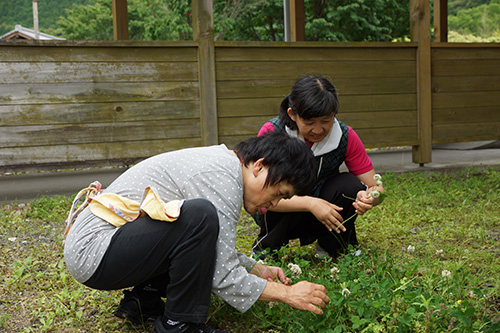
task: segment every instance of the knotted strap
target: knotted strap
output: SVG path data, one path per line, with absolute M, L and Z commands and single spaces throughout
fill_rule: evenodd
M 78 193 L 73 201 L 71 208 L 65 223 L 66 226 L 64 232 L 63 239 L 65 239 L 70 229 L 80 212 L 87 207 L 94 197 L 101 192 L 101 184 L 99 181 L 95 181 L 88 186 L 88 187 L 83 189 Z M 80 203 L 80 206 L 78 206 L 79 202 L 85 200 L 84 202 Z

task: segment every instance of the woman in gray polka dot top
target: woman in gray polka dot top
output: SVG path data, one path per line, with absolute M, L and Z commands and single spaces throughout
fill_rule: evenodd
M 64 251 L 65 260 L 69 270 L 76 280 L 92 288 L 106 290 L 134 287 L 131 291 L 126 291 L 114 315 L 138 322 L 155 321 L 156 332 L 181 332 L 186 326 L 205 332 L 213 332 L 205 324 L 211 291 L 240 311 L 245 312 L 258 300 L 283 302 L 296 308 L 320 314 L 328 299 L 324 286 L 303 281 L 292 286 L 281 268 L 265 266 L 236 251 L 236 225 L 242 207 L 250 213 L 264 213 L 281 199 L 308 193 L 315 184 L 315 161 L 310 149 L 300 140 L 278 133 L 271 134 L 243 141 L 230 150 L 224 145 L 184 149 L 153 156 L 130 168 L 115 180 L 104 192 L 116 194 L 140 202 L 145 187 L 155 187 L 163 201 L 185 200 L 178 219 L 174 222 L 162 222 L 143 216 L 118 228 L 95 216 L 88 207 L 80 213 L 67 235 Z

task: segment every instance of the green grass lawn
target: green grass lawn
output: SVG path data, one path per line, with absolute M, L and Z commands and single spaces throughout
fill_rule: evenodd
M 293 281 L 308 280 L 325 285 L 331 300 L 322 316 L 296 310 L 282 304 L 259 302 L 244 314 L 239 313 L 214 296 L 210 310 L 209 325 L 240 332 L 500 332 L 500 293 L 499 288 L 500 264 L 500 170 L 469 170 L 449 173 L 412 173 L 383 175 L 384 187 L 388 195 L 383 204 L 356 220 L 361 255 L 345 255 L 336 261 L 316 259 L 314 246 L 299 247 L 296 242 L 281 250 L 280 265 L 290 274 L 289 264 L 298 264 L 302 273 Z M 0 205 L 0 331 L 13 332 L 49 331 L 60 332 L 112 332 L 147 332 L 150 328 L 134 326 L 111 315 L 121 296 L 121 291 L 95 291 L 75 282 L 66 269 L 62 253 L 62 233 L 64 221 L 71 202 L 71 197 L 44 198 L 27 204 Z M 248 254 L 257 231 L 256 226 L 248 215 L 243 214 L 238 229 L 238 250 Z

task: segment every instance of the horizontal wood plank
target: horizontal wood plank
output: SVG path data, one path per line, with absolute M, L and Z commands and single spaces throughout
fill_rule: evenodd
M 312 49 L 323 48 L 336 48 L 340 49 L 349 48 L 355 48 L 359 49 L 370 48 L 395 48 L 399 49 L 406 48 L 415 48 L 419 45 L 415 42 L 337 42 L 321 41 L 317 42 L 303 41 L 292 42 L 272 41 L 215 41 L 216 47 L 223 48 L 245 48 L 249 49 L 254 48 L 289 48 L 293 49 L 308 48 Z
M 440 43 L 438 44 L 432 44 L 431 56 L 433 60 L 476 60 L 485 59 L 500 60 L 500 43 L 495 43 L 482 44 L 470 43 L 458 45 L 447 43 Z
M 417 110 L 416 94 L 397 94 L 395 95 L 343 95 L 339 97 L 340 109 L 339 114 L 350 112 L 361 112 Z M 258 98 L 254 99 L 220 99 L 218 102 L 218 111 L 219 117 L 238 117 L 243 116 L 266 115 L 272 116 L 278 114 L 280 104 L 283 98 Z
M 453 76 L 434 76 L 432 79 L 432 92 L 436 93 L 445 92 L 456 92 L 460 91 L 465 92 L 496 91 L 495 95 L 500 95 L 500 75 L 498 76 L 459 76 L 461 77 Z
M 411 127 L 417 128 L 418 123 L 417 118 L 417 110 L 404 110 L 402 111 L 394 111 L 362 112 L 342 112 L 337 115 L 338 119 L 353 128 L 360 129 L 384 128 Z
M 438 108 L 433 108 L 433 125 L 469 124 L 474 127 L 474 123 L 495 122 L 500 122 L 500 105 L 495 107 L 464 107 L 446 108 L 442 109 Z
M 170 101 L 132 102 L 100 103 L 68 104 L 32 104 L 24 105 L 20 104 L 10 105 L 0 105 L 0 131 L 2 126 L 11 126 L 52 125 L 63 124 L 67 125 L 76 124 L 102 123 L 115 122 L 136 122 L 155 121 L 171 119 L 185 119 L 194 118 L 199 119 L 200 115 L 199 107 L 200 101 L 193 101 L 174 100 Z
M 18 83 L 29 84 L 57 83 L 116 82 L 146 82 L 169 81 L 197 81 L 198 75 L 198 66 L 197 62 L 172 62 L 168 63 L 158 62 L 143 62 L 139 63 L 129 62 L 114 63 L 110 62 L 82 62 L 42 63 L 38 62 L 30 63 L 0 62 L 0 84 L 14 84 Z
M 230 117 L 255 116 L 262 116 L 273 117 L 277 115 L 279 111 L 279 107 L 282 101 L 282 96 L 277 98 L 271 98 L 227 99 L 218 99 L 217 104 L 218 116 L 219 118 Z
M 199 123 L 199 119 L 169 120 L 149 122 L 140 121 L 134 122 L 125 122 L 103 123 L 60 125 L 13 126 L 1 127 L 0 140 L 0 148 L 5 148 L 58 145 L 67 144 L 101 144 L 105 145 L 116 142 L 139 141 L 180 138 L 192 138 L 201 136 Z
M 254 98 L 279 97 L 284 98 L 290 91 L 296 79 L 266 79 L 258 80 L 252 80 L 227 81 L 221 80 L 217 80 L 217 96 L 222 99 L 237 98 Z M 353 94 L 358 95 L 385 94 L 397 94 L 416 93 L 416 80 L 413 76 L 406 78 L 347 78 L 341 79 L 331 78 L 331 81 L 341 96 Z
M 127 102 L 169 100 L 195 100 L 199 99 L 199 91 L 197 82 L 149 82 L 147 83 L 86 83 L 32 84 L 17 84 L 3 85 L 0 91 L 0 105 L 5 104 L 37 104 L 68 103 L 101 102 Z
M 391 128 L 387 128 L 367 129 L 360 129 L 354 128 L 366 148 L 385 147 L 399 146 L 418 145 L 418 135 L 416 127 L 405 127 Z
M 498 92 L 456 92 L 454 93 L 451 92 L 447 93 L 432 93 L 432 108 L 446 108 L 479 107 L 485 107 L 500 106 L 500 100 Z
M 359 130 L 364 129 L 376 129 L 381 128 L 385 129 L 389 128 L 392 130 L 401 127 L 407 128 L 412 127 L 415 131 L 417 127 L 417 115 L 416 111 L 411 112 L 405 111 L 397 111 L 393 112 L 359 112 L 343 113 L 338 115 L 338 119 L 350 126 Z M 239 117 L 219 118 L 219 136 L 225 136 L 250 135 L 256 135 L 262 126 L 272 118 L 264 116 L 250 116 L 246 117 Z
M 365 61 L 361 62 L 351 61 L 340 61 L 336 62 L 326 61 L 296 61 L 292 62 L 279 61 L 275 62 L 221 62 L 216 64 L 217 80 L 272 79 L 295 79 L 304 74 L 313 73 L 326 75 L 338 79 L 342 78 L 395 77 L 415 77 L 416 65 L 415 61 Z
M 105 144 L 86 144 L 64 145 L 57 145 L 38 147 L 31 146 L 27 147 L 6 148 L 0 149 L 0 169 L 9 166 L 15 166 L 20 168 L 34 165 L 57 164 L 71 163 L 73 165 L 85 165 L 90 162 L 101 161 L 103 165 L 109 161 L 140 160 L 158 154 L 169 151 L 192 147 L 196 147 L 201 145 L 201 138 L 174 138 L 172 139 L 161 139 L 145 141 L 112 142 Z M 126 161 L 125 164 L 130 163 Z
M 460 142 L 471 141 L 494 140 L 500 140 L 500 122 L 483 122 L 481 123 L 477 123 L 471 124 L 467 123 L 463 124 L 435 124 L 432 128 L 432 133 L 433 143 L 441 143 Z
M 10 46 L 2 45 L 0 48 L 0 58 L 2 61 L 21 62 L 93 62 L 97 61 L 108 62 L 152 62 L 156 61 L 165 62 L 197 62 L 197 47 L 108 47 L 88 47 L 75 45 L 67 46 L 40 47 L 36 46 Z
M 246 62 L 250 61 L 255 62 L 284 61 L 328 61 L 332 62 L 341 61 L 397 61 L 406 60 L 415 61 L 416 57 L 416 48 L 369 47 L 360 47 L 356 48 L 348 47 L 288 47 L 276 48 L 272 47 L 248 48 L 244 48 L 230 47 L 232 48 L 216 47 L 216 62 L 228 62 L 241 61 Z
M 470 59 L 464 60 L 432 60 L 432 75 L 435 76 L 493 76 L 496 81 L 500 75 L 500 71 L 499 60 L 489 59 L 480 60 Z

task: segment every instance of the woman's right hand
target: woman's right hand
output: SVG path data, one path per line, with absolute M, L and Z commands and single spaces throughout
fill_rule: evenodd
M 309 211 L 330 231 L 335 230 L 338 234 L 342 231 L 345 232 L 346 230 L 342 223 L 343 223 L 343 219 L 339 212 L 344 208 L 335 205 L 327 201 L 320 198 L 310 197 L 311 203 L 310 201 Z
M 319 315 L 323 314 L 322 307 L 323 309 L 330 300 L 326 293 L 326 288 L 322 285 L 313 283 L 306 281 L 301 281 L 287 288 L 286 296 L 283 302 L 297 309 L 309 311 Z

